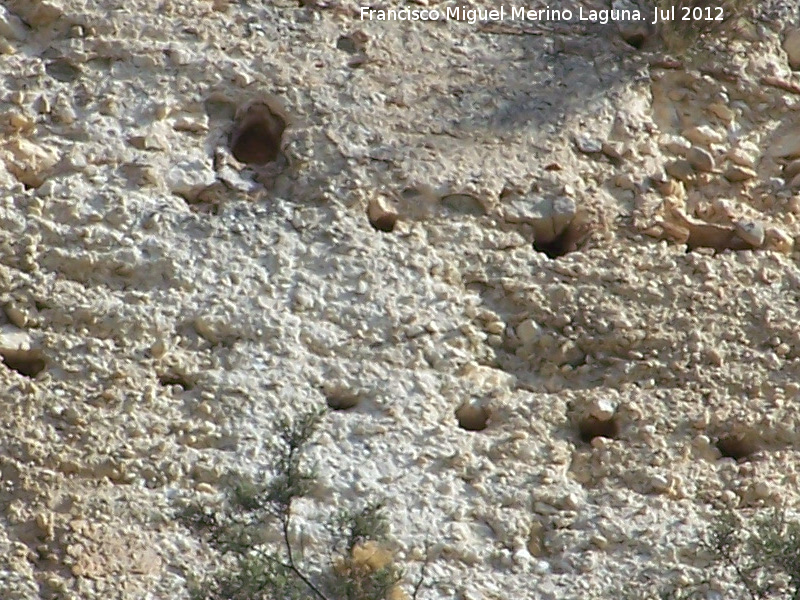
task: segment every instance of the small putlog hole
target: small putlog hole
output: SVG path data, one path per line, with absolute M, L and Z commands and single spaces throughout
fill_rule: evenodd
M 33 378 L 45 369 L 46 365 L 46 361 L 41 351 L 37 350 L 4 349 L 0 351 L 0 357 L 7 368 L 11 369 L 26 377 Z
M 191 390 L 194 386 L 194 382 L 184 374 L 173 372 L 159 374 L 158 379 L 161 385 L 166 387 L 176 385 L 181 387 L 185 390 Z
M 619 420 L 615 416 L 607 420 L 601 420 L 594 416 L 590 415 L 583 418 L 578 424 L 579 435 L 581 440 L 586 443 L 591 443 L 594 438 L 601 437 L 612 439 L 616 439 L 620 432 Z
M 465 404 L 455 411 L 456 417 L 461 428 L 468 431 L 481 431 L 487 428 L 490 416 L 490 412 L 487 408 L 470 404 Z
M 231 136 L 231 152 L 236 159 L 243 163 L 257 165 L 264 165 L 277 159 L 281 149 L 282 137 L 287 125 L 287 120 L 280 109 L 263 102 L 258 102 L 250 105 L 237 116 L 235 126 Z
M 588 227 L 574 221 L 562 231 L 554 237 L 549 239 L 535 239 L 533 245 L 534 249 L 538 252 L 544 253 L 551 259 L 555 259 L 566 255 L 579 249 L 586 236 Z
M 745 433 L 731 434 L 721 435 L 716 442 L 716 446 L 724 458 L 731 458 L 737 461 L 748 458 L 760 450 L 760 444 L 754 435 Z

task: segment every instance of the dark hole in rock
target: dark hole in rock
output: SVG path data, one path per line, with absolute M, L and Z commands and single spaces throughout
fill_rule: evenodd
M 579 249 L 586 233 L 586 227 L 573 222 L 560 233 L 553 238 L 549 240 L 534 241 L 533 245 L 535 250 L 545 254 L 551 259 L 555 259 L 566 255 Z
M 648 37 L 641 33 L 637 33 L 630 35 L 623 37 L 624 41 L 634 48 L 638 49 L 642 48 L 647 38 Z
M 620 426 L 618 420 L 614 417 L 608 420 L 601 420 L 591 415 L 584 418 L 579 422 L 578 426 L 580 438 L 584 443 L 590 443 L 596 437 L 603 437 L 611 439 L 616 439 L 620 431 Z
M 732 458 L 736 460 L 747 458 L 760 450 L 760 446 L 757 440 L 753 436 L 745 434 L 731 434 L 718 437 L 716 445 L 723 457 Z
M 273 161 L 278 157 L 281 147 L 281 140 L 287 124 L 286 119 L 281 115 L 277 114 L 270 107 L 263 103 L 258 103 L 250 106 L 238 120 L 231 137 L 231 150 L 234 157 L 239 161 L 246 164 L 263 165 Z
M 468 431 L 481 431 L 487 428 L 490 415 L 489 410 L 483 407 L 467 404 L 456 410 L 455 415 L 461 428 Z
M 326 402 L 329 408 L 333 410 L 348 410 L 357 406 L 361 399 L 358 394 L 349 390 L 333 390 L 326 392 Z
M 40 350 L 33 350 L 8 349 L 4 350 L 0 350 L 0 357 L 5 366 L 27 377 L 33 378 L 46 368 L 46 361 Z
M 164 386 L 172 386 L 176 385 L 180 386 L 185 390 L 189 390 L 194 387 L 194 383 L 185 375 L 178 373 L 170 372 L 161 374 L 158 377 L 160 384 Z

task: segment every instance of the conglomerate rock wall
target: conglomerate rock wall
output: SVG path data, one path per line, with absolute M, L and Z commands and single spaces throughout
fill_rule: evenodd
M 800 272 L 795 242 L 800 226 L 800 45 L 795 2 L 776 2 L 768 15 L 693 61 L 667 53 L 648 27 L 631 34 L 630 24 L 578 22 L 394 22 L 361 20 L 359 4 L 349 0 L 312 3 L 211 0 L 5 0 L 0 6 L 0 355 L 0 598 L 185 598 L 187 576 L 211 569 L 216 556 L 175 518 L 186 501 L 218 502 L 229 473 L 259 474 L 270 465 L 269 442 L 279 418 L 328 403 L 332 409 L 310 454 L 322 472 L 311 497 L 297 504 L 294 535 L 312 555 L 326 546 L 324 520 L 331 510 L 385 497 L 396 558 L 410 575 L 430 561 L 423 599 L 607 598 L 650 581 L 668 588 L 699 580 L 708 562 L 696 545 L 715 510 L 797 506 L 800 376 Z M 584 10 L 610 7 L 586 0 Z

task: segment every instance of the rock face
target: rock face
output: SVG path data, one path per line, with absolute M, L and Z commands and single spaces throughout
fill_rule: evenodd
M 629 593 L 644 598 L 706 580 L 706 563 L 692 558 L 712 509 L 797 506 L 799 365 L 797 237 L 800 233 L 800 131 L 789 68 L 798 68 L 796 36 L 781 19 L 756 28 L 704 62 L 662 55 L 648 29 L 633 23 L 415 21 L 400 24 L 363 17 L 356 2 L 231 2 L 224 0 L 5 0 L 0 8 L 0 418 L 0 599 L 188 598 L 187 574 L 213 572 L 219 557 L 174 517 L 188 501 L 218 504 L 233 473 L 270 474 L 276 422 L 306 409 L 329 407 L 318 442 L 309 451 L 321 475 L 310 496 L 297 505 L 292 533 L 312 557 L 327 553 L 326 521 L 338 510 L 385 498 L 395 559 L 412 577 L 427 559 L 431 568 L 420 598 L 607 598 Z M 724 597 L 744 594 L 723 577 Z M 561 9 L 604 5 L 566 0 Z M 444 11 L 445 3 L 417 2 Z

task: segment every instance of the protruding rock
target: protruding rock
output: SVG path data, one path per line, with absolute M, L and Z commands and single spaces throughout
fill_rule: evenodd
M 49 175 L 51 170 L 58 161 L 58 156 L 55 150 L 34 143 L 24 139 L 14 139 L 5 146 L 7 157 L 7 168 L 17 179 L 28 187 L 37 188 L 42 185 Z
M 575 143 L 577 147 L 582 153 L 589 154 L 594 154 L 599 153 L 603 150 L 603 145 L 601 141 L 595 138 L 590 137 L 584 134 L 575 135 Z
M 624 158 L 626 150 L 625 146 L 619 142 L 607 142 L 602 143 L 602 152 L 608 157 L 613 160 L 621 160 Z
M 696 144 L 706 145 L 723 143 L 725 139 L 724 135 L 716 131 L 707 125 L 703 125 L 690 128 L 682 132 L 682 135 L 693 143 Z
M 794 238 L 783 230 L 777 227 L 768 227 L 765 232 L 765 236 L 764 249 L 771 250 L 787 254 L 793 251 L 795 244 Z
M 684 182 L 691 180 L 695 173 L 691 163 L 687 160 L 683 159 L 679 159 L 674 161 L 670 162 L 665 165 L 665 170 L 668 175 Z
M 795 29 L 787 34 L 783 44 L 783 48 L 787 55 L 789 65 L 792 70 L 800 70 L 800 29 Z
M 384 232 L 391 232 L 394 228 L 399 217 L 397 212 L 384 198 L 374 198 L 369 201 L 367 215 L 370 223 L 376 230 Z
M 592 403 L 589 409 L 589 415 L 600 421 L 608 421 L 613 417 L 616 411 L 616 404 L 612 401 L 606 398 L 601 398 L 592 402 Z
M 194 200 L 202 191 L 216 182 L 216 175 L 210 164 L 199 160 L 183 161 L 172 166 L 166 174 L 164 180 L 169 190 L 189 201 Z
M 516 328 L 516 334 L 520 341 L 525 345 L 531 345 L 541 336 L 541 327 L 536 322 L 531 319 L 527 319 L 519 324 Z
M 763 245 L 765 237 L 765 232 L 763 224 L 757 221 L 747 220 L 741 220 L 735 223 L 735 229 L 738 236 L 749 244 L 755 247 L 760 247 Z
M 788 181 L 790 181 L 796 176 L 800 173 L 800 159 L 796 159 L 791 161 L 784 166 L 783 173 L 783 178 Z
M 749 168 L 736 165 L 731 165 L 724 173 L 725 178 L 734 183 L 739 182 L 746 181 L 755 177 L 758 174 L 753 170 Z
M 527 198 L 519 198 L 508 204 L 505 209 L 505 219 L 510 222 L 531 224 L 534 228 L 535 238 L 539 240 L 549 241 L 557 237 L 576 216 L 576 206 L 574 200 L 564 196 L 553 199 L 539 196 L 532 196 Z
M 710 172 L 714 170 L 715 166 L 715 162 L 713 156 L 707 151 L 694 145 L 686 154 L 686 158 L 695 170 L 705 172 Z

